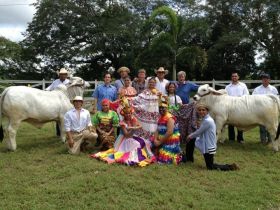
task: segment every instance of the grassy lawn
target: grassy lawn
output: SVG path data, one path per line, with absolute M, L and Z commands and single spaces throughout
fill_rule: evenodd
M 88 158 L 87 154 L 76 156 L 68 155 L 66 148 L 55 135 L 54 123 L 48 123 L 40 130 L 26 124 L 22 124 L 19 130 L 17 139 L 18 147 L 17 152 L 7 152 L 3 144 L 0 147 L 0 199 L 0 209 L 111 209 L 280 209 L 280 153 L 274 153 L 270 146 L 264 146 L 259 143 L 258 129 L 245 133 L 245 144 L 231 143 L 227 142 L 223 145 L 218 145 L 218 150 L 215 162 L 226 163 L 236 162 L 242 170 L 231 172 L 207 171 L 204 164 L 203 158 L 196 149 L 195 156 L 195 163 L 191 164 L 171 165 L 164 166 L 155 164 L 144 168 L 132 167 L 121 165 L 108 165 L 102 162 Z

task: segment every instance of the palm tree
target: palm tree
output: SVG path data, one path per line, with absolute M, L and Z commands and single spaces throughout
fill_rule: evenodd
M 207 63 L 207 55 L 204 50 L 197 46 L 186 46 L 182 45 L 183 36 L 186 34 L 184 30 L 186 30 L 185 24 L 182 17 L 177 15 L 172 9 L 166 6 L 163 6 L 158 8 L 153 11 L 150 17 L 150 21 L 154 23 L 159 26 L 161 30 L 153 39 L 151 43 L 151 49 L 159 46 L 163 47 L 168 50 L 172 57 L 172 79 L 176 81 L 176 70 L 177 62 L 178 58 L 187 62 L 189 67 L 194 69 L 198 63 L 202 68 L 206 67 Z M 164 16 L 166 24 L 164 29 L 161 24 L 163 22 L 158 22 L 158 18 Z M 162 18 L 159 20 L 163 20 Z M 181 58 L 184 57 L 184 59 Z

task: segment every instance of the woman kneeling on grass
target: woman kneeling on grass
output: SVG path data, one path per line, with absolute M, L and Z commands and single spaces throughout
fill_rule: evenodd
M 200 103 L 196 105 L 196 106 L 198 114 L 202 119 L 200 126 L 196 131 L 190 134 L 187 138 L 187 140 L 192 140 L 190 139 L 196 138 L 195 144 L 196 146 L 204 156 L 205 162 L 208 170 L 220 170 L 224 171 L 235 170 L 239 169 L 237 165 L 235 163 L 231 164 L 218 164 L 214 163 L 214 155 L 216 152 L 217 145 L 216 142 L 216 126 L 214 121 L 212 117 L 208 114 L 209 110 L 207 106 L 203 104 Z
M 102 105 L 102 110 L 97 112 L 92 118 L 92 121 L 97 130 L 98 136 L 98 144 L 100 145 L 95 145 L 101 147 L 101 151 L 107 150 L 113 147 L 116 137 L 116 130 L 119 123 L 119 119 L 117 114 L 116 112 L 109 109 L 110 101 L 107 99 L 103 99 L 101 103 Z
M 162 163 L 171 164 L 169 163 L 179 164 L 182 160 L 182 155 L 180 145 L 180 135 L 177 122 L 176 123 L 176 118 L 170 113 L 168 111 L 168 98 L 162 97 L 160 97 L 159 104 L 159 108 L 160 118 L 158 121 L 158 129 L 154 137 L 154 144 L 157 148 L 158 146 L 157 159 L 158 163 Z
M 155 158 L 151 150 L 150 146 L 150 142 L 140 137 L 139 136 L 138 132 L 141 128 L 141 126 L 137 120 L 133 115 L 133 109 L 130 107 L 124 107 L 120 113 L 124 118 L 120 123 L 121 131 L 114 145 L 114 148 L 108 150 L 104 152 L 100 152 L 96 154 L 91 155 L 91 157 L 99 159 L 104 161 L 108 163 L 113 163 L 115 162 L 130 165 L 137 165 L 142 167 L 147 165 L 153 162 L 155 162 Z

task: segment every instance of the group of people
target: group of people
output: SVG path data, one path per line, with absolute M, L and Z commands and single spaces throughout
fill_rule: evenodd
M 214 121 L 208 113 L 209 111 L 206 105 L 194 102 L 190 102 L 190 94 L 197 91 L 198 85 L 192 82 L 186 80 L 186 72 L 180 71 L 177 75 L 178 81 L 168 81 L 165 77 L 169 72 L 162 67 L 158 68 L 155 72 L 156 76 L 146 78 L 146 70 L 140 69 L 136 78 L 132 80 L 129 75 L 130 71 L 128 67 L 122 67 L 117 70 L 121 77 L 112 84 L 112 76 L 108 73 L 104 73 L 104 83 L 97 86 L 92 95 L 95 100 L 96 107 L 93 109 L 94 114 L 91 118 L 89 111 L 82 108 L 83 98 L 80 96 L 75 97 L 73 101 L 74 108 L 65 114 L 65 128 L 67 136 L 67 145 L 71 154 L 77 154 L 90 148 L 98 148 L 99 152 L 92 154 L 91 157 L 105 161 L 108 163 L 121 163 L 129 165 L 134 165 L 145 166 L 154 162 L 161 163 L 171 163 L 178 164 L 181 162 L 194 162 L 193 156 L 195 145 L 200 151 L 204 157 L 207 169 L 232 170 L 238 169 L 237 164 L 218 164 L 214 163 L 214 156 L 217 147 L 216 142 L 216 127 Z M 245 84 L 239 81 L 239 76 L 237 72 L 232 72 L 231 83 L 226 86 L 227 93 L 232 96 L 240 96 L 250 94 Z M 269 84 L 269 74 L 263 74 L 262 77 L 263 84 L 255 89 L 253 94 L 278 94 L 277 89 Z M 60 79 L 56 83 L 67 83 L 64 68 L 59 73 Z M 261 128 L 261 141 L 270 141 L 264 128 Z M 234 127 L 229 125 L 229 140 L 235 140 Z M 238 130 L 237 141 L 244 142 L 242 132 Z M 186 141 L 186 151 L 183 153 L 179 144 Z M 52 85 L 47 89 L 51 90 Z

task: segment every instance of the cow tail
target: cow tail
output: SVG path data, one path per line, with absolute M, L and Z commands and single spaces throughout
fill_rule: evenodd
M 4 133 L 2 123 L 2 110 L 4 98 L 7 92 L 8 88 L 7 88 L 2 92 L 0 102 L 0 126 L 1 124 L 0 131 L 0 142 L 2 142 L 4 138 Z

